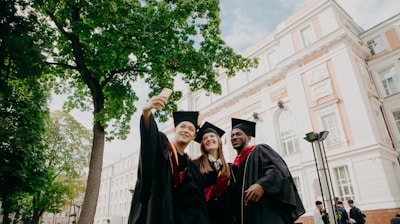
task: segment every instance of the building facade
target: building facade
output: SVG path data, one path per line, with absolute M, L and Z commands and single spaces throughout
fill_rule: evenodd
M 126 157 L 111 165 L 104 167 L 102 171 L 101 182 L 98 201 L 95 215 L 94 224 L 106 224 L 110 223 L 115 224 L 126 224 L 128 219 L 132 196 L 137 177 L 138 159 L 138 155 L 133 154 L 127 157 Z
M 400 141 L 400 13 L 366 31 L 362 30 L 353 20 L 334 0 L 314 0 L 277 26 L 276 31 L 243 53 L 244 57 L 259 57 L 259 67 L 248 72 L 242 72 L 233 77 L 228 77 L 224 70 L 219 71 L 218 80 L 222 88 L 222 95 L 209 94 L 203 91 L 187 92 L 178 103 L 179 110 L 199 110 L 204 120 L 215 124 L 228 132 L 223 138 L 224 152 L 228 161 L 233 161 L 235 153 L 230 144 L 231 117 L 257 121 L 256 137 L 253 143 L 267 143 L 283 157 L 288 165 L 307 211 L 298 221 L 307 224 L 313 223 L 312 214 L 315 207 L 314 201 L 322 199 L 312 147 L 304 138 L 306 133 L 313 132 L 330 131 L 324 142 L 334 194 L 347 205 L 346 200 L 351 199 L 367 215 L 367 223 L 383 224 L 389 223 L 391 218 L 400 211 L 400 172 L 399 163 Z M 129 190 L 134 188 L 136 180 L 137 156 L 132 156 L 103 169 L 101 186 L 95 224 L 105 223 L 113 217 L 125 224 L 132 196 Z M 200 153 L 198 143 L 191 143 L 189 153 L 194 157 Z M 170 120 L 166 125 L 164 131 L 167 135 L 172 135 L 173 124 Z
M 81 207 L 83 200 L 83 196 L 82 196 L 73 200 L 70 205 L 66 206 L 60 213 L 49 213 L 47 212 L 43 213 L 40 219 L 39 223 L 42 224 L 73 224 L 78 223 L 81 209 Z
M 256 143 L 266 143 L 273 147 L 286 161 L 297 185 L 307 211 L 299 221 L 305 223 L 313 223 L 311 215 L 315 207 L 314 201 L 322 198 L 312 148 L 309 142 L 303 139 L 306 133 L 327 130 L 329 134 L 324 142 L 334 194 L 346 203 L 347 199 L 353 199 L 358 207 L 366 214 L 368 223 L 389 223 L 396 212 L 400 212 L 400 170 L 399 166 L 400 128 L 400 13 L 366 31 L 362 30 L 353 20 L 334 0 L 315 0 L 277 26 L 276 31 L 246 51 L 243 56 L 259 58 L 259 67 L 251 71 L 240 73 L 234 77 L 228 77 L 221 69 L 218 79 L 222 89 L 222 95 L 207 94 L 203 91 L 186 94 L 179 103 L 179 110 L 199 110 L 205 119 L 229 132 L 231 117 L 257 121 Z M 224 151 L 231 162 L 236 154 L 230 145 L 229 133 L 224 136 Z M 190 150 L 192 155 L 198 155 L 198 146 L 193 144 Z

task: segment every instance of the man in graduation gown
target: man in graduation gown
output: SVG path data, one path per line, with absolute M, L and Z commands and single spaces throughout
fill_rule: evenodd
M 232 123 L 231 142 L 234 149 L 237 150 L 237 156 L 234 161 L 234 174 L 236 178 L 235 191 L 235 205 L 236 211 L 235 224 L 293 224 L 305 211 L 297 190 L 290 173 L 285 162 L 272 148 L 265 144 L 261 144 L 249 146 L 250 139 L 255 136 L 255 122 L 232 118 Z
M 143 108 L 140 124 L 141 142 L 137 181 L 134 192 L 129 216 L 128 220 L 128 224 L 191 224 L 196 223 L 200 224 L 207 223 L 207 210 L 202 189 L 199 190 L 200 175 L 198 171 L 189 159 L 187 154 L 184 151 L 187 145 L 196 137 L 198 112 L 173 112 L 175 129 L 174 130 L 174 139 L 170 141 L 167 139 L 166 135 L 159 131 L 151 111 L 153 109 L 159 109 L 165 105 L 167 98 L 160 95 L 151 98 Z

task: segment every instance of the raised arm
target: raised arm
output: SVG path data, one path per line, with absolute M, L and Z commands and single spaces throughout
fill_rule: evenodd
M 161 155 L 163 146 L 160 145 L 161 139 L 163 139 L 165 135 L 163 135 L 159 132 L 158 128 L 151 111 L 153 109 L 160 109 L 164 106 L 166 102 L 166 98 L 158 95 L 153 97 L 147 102 L 143 108 L 142 113 L 140 124 L 141 141 L 140 152 L 140 156 L 138 174 L 138 180 L 140 180 L 142 184 L 141 193 L 141 200 L 146 201 L 150 198 L 151 194 L 152 185 L 154 180 L 154 168 L 160 155 Z
M 158 96 L 153 96 L 145 105 L 142 110 L 142 114 L 143 118 L 144 126 L 147 132 L 149 130 L 150 122 L 151 109 L 156 109 L 158 110 L 165 106 L 166 103 L 168 98 L 164 96 L 160 95 L 156 95 Z

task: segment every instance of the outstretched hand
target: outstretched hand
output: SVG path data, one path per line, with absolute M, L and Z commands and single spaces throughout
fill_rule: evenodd
M 151 111 L 152 109 L 156 109 L 159 110 L 164 107 L 168 99 L 168 97 L 160 95 L 155 95 L 157 96 L 153 96 L 144 106 L 142 110 L 142 114 L 146 130 L 150 129 L 149 128 Z
M 168 99 L 167 97 L 160 95 L 155 95 L 157 96 L 154 96 L 144 105 L 143 109 L 143 113 L 145 112 L 149 112 L 153 109 L 155 109 L 159 110 L 164 107 Z
M 264 191 L 263 187 L 259 184 L 256 183 L 256 184 L 251 185 L 245 192 L 244 203 L 246 207 L 248 203 L 252 201 L 254 202 L 258 202 L 262 197 L 264 195 Z

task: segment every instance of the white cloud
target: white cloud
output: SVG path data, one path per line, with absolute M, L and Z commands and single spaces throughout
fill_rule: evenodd
M 225 36 L 223 37 L 227 44 L 229 46 L 236 50 L 241 51 L 245 50 L 249 45 L 249 43 L 253 44 L 261 39 L 266 36 L 269 31 L 267 26 L 263 25 L 263 20 L 254 15 L 258 13 L 251 13 L 243 7 L 239 7 L 232 9 L 229 14 L 226 14 L 226 17 L 221 19 L 225 19 L 226 23 L 227 30 L 221 30 Z
M 368 29 L 393 16 L 400 12 L 400 2 L 397 0 L 370 0 L 366 1 L 362 0 L 337 0 L 337 3 L 352 17 L 354 21 L 364 29 Z

